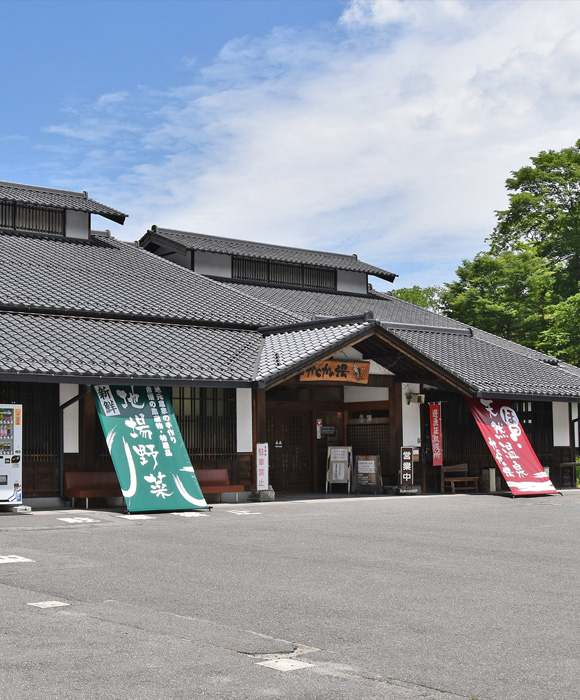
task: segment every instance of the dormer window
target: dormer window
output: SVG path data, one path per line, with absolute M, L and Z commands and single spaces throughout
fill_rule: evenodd
M 90 239 L 91 215 L 96 214 L 121 224 L 127 218 L 125 214 L 89 198 L 86 192 L 79 192 L 39 187 L 16 183 L 0 181 L 0 229 L 27 234 L 47 234 L 79 239 Z
M 336 290 L 336 270 L 329 268 L 263 260 L 238 256 L 232 256 L 232 279 L 253 282 L 266 283 L 287 286 L 331 290 Z
M 257 242 L 219 237 L 197 233 L 160 228 L 153 226 L 138 243 L 150 251 L 196 272 L 213 278 L 259 285 L 269 285 L 283 288 L 302 289 L 313 292 L 359 294 L 368 295 L 368 276 L 372 275 L 392 282 L 397 275 L 360 261 L 355 255 L 310 250 Z
M 232 278 L 238 280 L 262 282 L 269 282 L 269 264 L 267 260 L 261 260 L 250 258 L 244 258 L 233 255 L 232 262 Z
M 15 203 L 4 203 L 0 202 L 0 228 L 18 231 L 64 235 L 65 233 L 65 211 L 52 208 L 32 207 Z

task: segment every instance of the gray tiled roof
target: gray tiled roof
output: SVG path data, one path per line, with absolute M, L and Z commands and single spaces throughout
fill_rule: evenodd
M 370 354 L 388 347 L 391 359 L 399 346 L 418 368 L 424 360 L 440 368 L 441 375 L 456 378 L 469 394 L 502 395 L 547 399 L 580 400 L 580 369 L 554 361 L 542 354 L 381 293 L 364 296 L 313 292 L 217 282 L 195 273 L 129 243 L 97 235 L 86 241 L 47 236 L 0 233 L 3 259 L 10 262 L 0 268 L 0 373 L 4 378 L 35 377 L 50 381 L 115 380 L 174 382 L 181 384 L 225 381 L 246 385 L 258 379 L 268 386 L 349 345 L 361 344 Z M 371 310 L 376 320 L 345 322 L 344 317 L 363 314 Z M 304 327 L 304 323 L 322 317 L 338 317 L 336 321 Z M 263 326 L 283 326 L 263 336 L 256 329 Z M 376 338 L 367 338 L 376 327 Z M 288 327 L 302 322 L 302 328 Z
M 410 346 L 471 387 L 473 392 L 486 396 L 497 396 L 501 395 L 570 399 L 580 397 L 580 369 L 564 363 L 552 364 L 546 361 L 550 357 L 507 341 L 502 341 L 491 334 L 475 330 L 472 336 L 463 334 L 414 330 L 390 329 L 391 332 Z
M 212 236 L 155 227 L 141 239 L 141 244 L 147 240 L 158 241 L 169 241 L 187 249 L 226 254 L 282 262 L 360 272 L 391 281 L 395 279 L 396 275 L 381 268 L 362 262 L 356 256 L 311 250 Z
M 0 378 L 23 379 L 33 376 L 45 381 L 51 378 L 86 381 L 145 380 L 186 384 L 190 382 L 232 382 L 247 384 L 253 380 L 263 341 L 262 336 L 256 332 L 126 321 L 0 312 Z
M 253 296 L 262 300 L 301 314 L 313 319 L 323 316 L 344 316 L 362 314 L 370 310 L 376 318 L 383 321 L 455 328 L 467 328 L 465 324 L 459 322 L 398 299 L 390 295 L 374 292 L 367 296 L 306 291 L 299 289 L 287 289 L 254 285 L 243 285 L 233 282 L 227 284 L 233 289 L 242 289 Z
M 258 369 L 257 379 L 270 383 L 277 378 L 284 375 L 296 372 L 297 367 L 315 362 L 319 358 L 327 356 L 334 350 L 356 341 L 362 333 L 370 329 L 373 325 L 367 322 L 336 326 L 312 328 L 295 331 L 290 331 L 266 336 L 265 342 Z
M 38 187 L 9 182 L 0 181 L 0 202 L 7 202 L 85 212 L 100 215 L 115 222 L 123 224 L 127 215 L 117 210 L 89 198 L 85 192 L 77 192 L 66 190 Z
M 303 320 L 303 315 L 277 308 L 270 303 L 252 297 L 242 290 L 237 292 L 218 282 L 208 279 L 145 251 L 134 244 L 94 235 L 90 240 L 69 239 L 47 236 L 0 233 L 0 246 L 4 260 L 9 260 L 10 264 L 0 266 L 0 308 L 98 316 L 111 316 L 232 326 L 256 327 L 274 322 L 283 324 Z
M 245 289 L 259 298 L 284 307 L 298 310 L 314 319 L 323 316 L 343 316 L 371 311 L 379 325 L 408 345 L 411 353 L 426 358 L 460 381 L 472 394 L 522 396 L 549 398 L 580 398 L 580 369 L 562 362 L 555 365 L 549 356 L 413 305 L 386 294 L 374 293 L 366 297 L 243 285 Z M 277 340 L 266 338 L 265 356 L 259 369 L 267 379 L 273 378 L 277 370 L 268 348 L 291 339 L 293 334 L 285 334 Z M 301 334 L 301 354 L 310 353 L 313 358 L 317 355 L 316 331 Z M 295 355 L 296 365 L 303 361 L 301 356 Z M 278 356 L 286 358 L 278 347 Z M 286 359 L 283 369 L 288 372 Z M 234 282 L 229 287 L 239 287 Z

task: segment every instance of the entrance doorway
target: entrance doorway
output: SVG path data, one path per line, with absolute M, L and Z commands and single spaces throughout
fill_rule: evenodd
M 270 411 L 267 418 L 268 438 L 271 470 L 270 481 L 275 491 L 286 492 L 310 492 L 314 488 L 311 464 L 311 412 L 302 410 L 278 407 L 275 411 Z
M 386 395 L 384 400 L 344 402 L 344 386 L 302 386 L 297 383 L 277 386 L 267 392 L 265 411 L 270 460 L 270 482 L 277 492 L 325 492 L 328 448 L 333 446 L 350 445 L 354 455 L 379 455 L 385 484 L 396 484 L 399 459 L 399 447 L 402 443 L 400 411 L 390 411 L 391 402 L 389 394 L 393 397 L 395 407 L 400 404 L 400 386 L 390 379 L 379 384 L 380 378 L 376 382 L 377 386 L 388 387 L 388 391 L 380 389 Z
M 332 410 L 319 410 L 315 412 L 316 436 L 316 489 L 320 491 L 325 490 L 326 482 L 326 475 L 328 452 L 328 448 L 334 446 L 344 445 L 344 428 L 343 411 Z M 338 485 L 335 489 L 340 490 L 342 485 Z

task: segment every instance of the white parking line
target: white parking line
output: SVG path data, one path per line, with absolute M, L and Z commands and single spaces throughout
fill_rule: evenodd
M 255 665 L 261 665 L 276 670 L 284 672 L 314 666 L 312 664 L 289 658 L 283 658 L 279 659 L 261 662 L 260 662 Z
M 35 561 L 21 556 L 15 555 L 0 555 L 0 564 L 11 563 L 25 563 L 23 562 L 35 563 Z
M 82 523 L 89 523 L 102 522 L 100 521 L 95 519 L 83 517 L 75 517 L 71 518 L 57 518 L 60 520 L 71 524 Z
M 53 608 L 57 607 L 70 606 L 70 603 L 67 603 L 59 601 L 40 601 L 42 602 L 31 603 L 27 603 L 27 605 L 36 607 L 41 608 Z

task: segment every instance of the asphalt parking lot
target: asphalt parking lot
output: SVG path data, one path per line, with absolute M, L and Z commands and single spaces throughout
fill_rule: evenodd
M 251 504 L 219 504 L 210 513 L 166 514 L 127 518 L 115 510 L 33 511 L 31 515 L 0 514 L 0 697 L 8 699 L 187 699 L 194 698 L 415 699 L 576 700 L 580 695 L 578 604 L 580 492 L 573 490 L 558 496 L 516 499 L 485 495 L 326 498 Z

